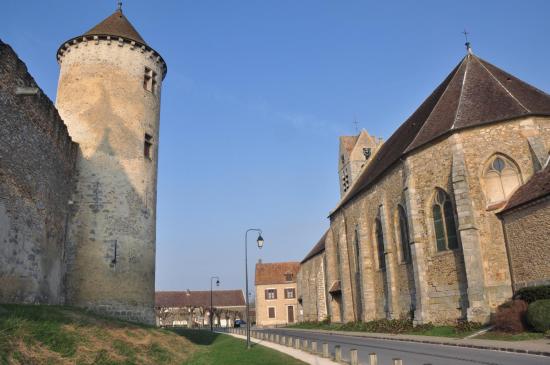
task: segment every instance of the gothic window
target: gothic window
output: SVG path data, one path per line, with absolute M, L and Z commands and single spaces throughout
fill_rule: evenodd
M 380 215 L 376 218 L 375 222 L 375 226 L 377 249 L 378 253 L 379 269 L 383 271 L 386 267 L 384 247 L 384 238 L 381 220 Z
M 449 195 L 443 190 L 438 188 L 435 195 L 432 210 L 433 216 L 437 250 L 440 251 L 450 250 L 458 248 L 458 241 L 455 220 L 454 209 Z
M 155 91 L 157 82 L 156 78 L 157 76 L 156 72 L 151 69 L 147 67 L 145 67 L 144 74 L 144 78 L 143 85 L 144 89 L 154 94 L 155 94 Z
M 485 193 L 488 205 L 489 205 L 501 202 L 505 200 L 520 186 L 521 182 L 519 171 L 513 162 L 502 156 L 496 156 L 490 160 L 484 171 L 483 178 L 485 189 Z
M 152 142 L 152 136 L 149 134 L 145 133 L 144 142 L 144 157 L 147 159 L 151 160 L 152 158 L 152 154 L 151 152 L 153 143 Z
M 403 262 L 407 263 L 411 263 L 411 248 L 409 242 L 409 234 L 408 221 L 405 209 L 402 205 L 398 205 L 399 232 L 402 252 L 402 258 Z

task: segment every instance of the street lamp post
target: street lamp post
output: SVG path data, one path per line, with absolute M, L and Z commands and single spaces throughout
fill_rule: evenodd
M 216 286 L 219 286 L 220 282 L 219 277 L 217 276 L 213 276 L 211 277 L 210 294 L 210 322 L 211 332 L 213 332 L 213 289 L 212 280 L 215 279 L 216 279 Z
M 252 229 L 248 229 L 245 234 L 245 284 L 246 294 L 245 292 L 246 298 L 246 323 L 247 345 L 247 349 L 250 349 L 251 345 L 250 344 L 250 325 L 249 299 L 248 276 L 247 252 L 247 236 L 248 232 L 253 231 L 258 232 L 257 244 L 260 249 L 263 247 L 264 241 L 261 235 L 263 230 L 254 228 Z

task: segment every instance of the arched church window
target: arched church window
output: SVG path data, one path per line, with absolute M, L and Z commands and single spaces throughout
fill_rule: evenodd
M 455 220 L 454 209 L 449 195 L 443 190 L 438 188 L 435 195 L 432 209 L 436 239 L 437 251 L 443 251 L 458 248 L 458 241 Z
M 379 214 L 379 216 L 375 219 L 375 229 L 377 248 L 378 253 L 379 269 L 384 270 L 386 267 L 384 247 L 385 247 L 384 242 L 384 238 L 381 219 Z
M 513 162 L 502 156 L 498 155 L 490 159 L 484 171 L 483 177 L 485 188 L 485 193 L 488 205 L 489 205 L 501 202 L 507 199 L 521 184 L 521 180 L 519 172 L 517 168 Z
M 402 205 L 398 205 L 399 232 L 402 252 L 402 256 L 403 262 L 410 263 L 411 261 L 411 248 L 409 242 L 409 233 L 408 222 L 406 212 Z

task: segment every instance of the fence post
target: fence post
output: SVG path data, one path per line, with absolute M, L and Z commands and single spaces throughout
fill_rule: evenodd
M 296 338 L 295 341 L 294 346 L 295 344 L 295 349 L 299 350 L 300 348 L 300 342 L 301 342 L 300 338 Z
M 402 360 L 398 358 L 394 358 L 393 361 L 393 365 L 403 365 L 403 364 Z
M 322 345 L 323 357 L 328 358 L 330 356 L 329 351 L 329 347 L 328 343 L 323 343 Z
M 353 365 L 358 365 L 358 353 L 356 349 L 350 349 L 350 364 Z
M 293 347 L 293 339 L 292 337 L 288 337 L 287 342 L 286 346 L 287 345 L 289 347 Z
M 280 335 L 278 334 L 276 335 L 275 336 L 275 342 L 278 343 L 280 342 Z
M 335 348 L 335 361 L 337 362 L 341 362 L 342 360 L 342 356 L 341 347 L 340 345 L 336 345 Z
M 370 353 L 369 356 L 369 365 L 378 365 L 377 353 Z
M 279 343 L 279 344 L 284 345 L 286 344 L 286 336 L 281 336 Z
M 308 351 L 309 349 L 309 341 L 308 339 L 304 339 L 303 342 L 303 349 L 304 351 Z
M 317 348 L 317 343 L 316 341 L 312 341 L 311 344 L 311 351 L 313 354 L 317 354 L 318 349 Z

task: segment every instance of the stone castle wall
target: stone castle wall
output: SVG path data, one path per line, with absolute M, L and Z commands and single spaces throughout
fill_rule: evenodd
M 79 143 L 81 150 L 77 163 L 76 190 L 74 197 L 76 214 L 72 217 L 67 252 L 67 300 L 69 304 L 90 308 L 100 312 L 135 321 L 154 323 L 155 246 L 157 170 L 159 130 L 160 96 L 164 65 L 151 50 L 138 47 L 123 40 L 97 39 L 76 41 L 64 47 L 59 58 L 61 68 L 56 105 L 74 140 Z M 147 90 L 144 85 L 145 67 L 157 74 L 154 92 Z M 151 145 L 150 158 L 144 155 L 145 134 L 150 136 Z
M 0 302 L 59 304 L 65 303 L 63 288 L 65 244 L 68 218 L 71 212 L 71 194 L 74 184 L 75 164 L 78 147 L 71 139 L 64 124 L 51 101 L 39 88 L 24 64 L 10 47 L 0 41 L 0 125 L 2 129 L 0 136 Z M 23 92 L 31 95 L 17 94 Z

